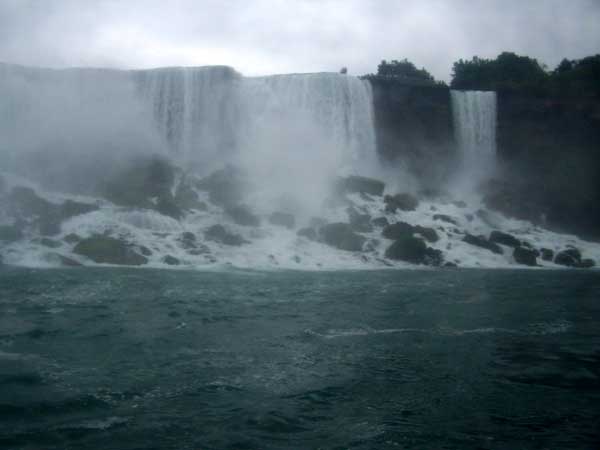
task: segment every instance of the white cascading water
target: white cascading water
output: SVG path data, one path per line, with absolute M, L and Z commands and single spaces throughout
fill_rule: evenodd
M 457 143 L 462 159 L 463 176 L 475 182 L 481 181 L 494 169 L 496 157 L 496 93 L 480 91 L 460 91 L 452 90 L 451 94 L 455 133 Z

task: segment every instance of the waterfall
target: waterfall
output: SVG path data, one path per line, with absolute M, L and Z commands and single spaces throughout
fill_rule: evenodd
M 453 91 L 451 93 L 454 122 L 455 134 L 462 160 L 463 169 L 472 177 L 479 181 L 493 170 L 496 156 L 496 93 L 479 91 Z

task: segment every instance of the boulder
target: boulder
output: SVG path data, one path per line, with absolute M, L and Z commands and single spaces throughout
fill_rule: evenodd
M 61 243 L 55 240 L 44 237 L 45 238 L 42 238 L 37 241 L 39 244 L 49 248 L 56 248 L 61 247 Z
M 595 266 L 595 262 L 593 259 L 585 258 L 587 259 L 582 259 L 580 263 L 579 263 L 574 267 L 581 268 L 591 268 Z
M 537 256 L 535 251 L 525 247 L 519 246 L 514 249 L 513 253 L 513 257 L 516 263 L 529 266 L 537 266 Z
M 447 215 L 443 214 L 434 214 L 433 217 L 434 220 L 437 220 L 449 223 L 454 225 L 458 225 L 458 224 L 457 220 Z
M 0 242 L 9 243 L 17 241 L 23 238 L 23 233 L 20 227 L 13 225 L 0 225 Z
M 292 230 L 295 226 L 295 218 L 293 214 L 282 212 L 273 212 L 269 218 L 269 223 L 275 225 L 284 227 Z
M 81 237 L 78 235 L 74 233 L 70 233 L 63 238 L 64 241 L 70 244 L 74 244 L 80 241 L 81 241 Z
M 387 218 L 382 216 L 383 217 L 378 217 L 374 219 L 371 221 L 374 226 L 378 227 L 383 228 L 389 225 L 389 222 Z
M 452 202 L 453 205 L 459 208 L 466 208 L 467 206 L 466 202 L 462 201 L 456 201 Z
M 496 254 L 503 254 L 502 248 L 498 245 L 496 243 L 490 242 L 482 236 L 475 236 L 467 233 L 464 237 L 462 241 L 471 245 L 486 249 Z
M 336 191 L 341 194 L 352 193 L 361 193 L 376 196 L 382 196 L 385 187 L 385 183 L 375 179 L 359 176 L 349 176 L 347 177 L 338 179 L 336 183 Z
M 222 169 L 214 172 L 196 183 L 196 188 L 203 191 L 208 191 L 210 202 L 217 205 L 227 208 L 232 207 L 238 204 L 243 200 L 245 191 L 247 190 L 247 181 L 243 172 L 229 165 Z
M 162 262 L 168 265 L 180 265 L 180 260 L 177 258 L 170 255 L 167 255 L 161 259 Z
M 550 249 L 546 248 L 541 248 L 540 250 L 542 259 L 545 261 L 552 261 L 552 260 L 554 256 L 554 251 Z
M 333 224 L 328 224 L 320 228 L 319 233 L 322 241 L 328 245 L 342 250 L 351 251 L 362 251 L 363 245 L 366 241 L 365 237 L 355 233 L 350 225 L 346 223 L 331 223 Z
M 579 250 L 575 248 L 569 248 L 564 250 L 557 253 L 553 261 L 557 264 L 570 267 L 576 267 L 581 261 L 581 254 Z
M 179 237 L 177 240 L 181 245 L 184 249 L 192 249 L 196 247 L 196 244 L 197 240 L 195 234 L 191 232 L 183 232 Z
M 298 230 L 297 233 L 298 236 L 307 238 L 307 239 L 315 241 L 318 239 L 318 235 L 316 230 L 314 228 L 310 227 L 305 227 Z
M 399 260 L 415 264 L 422 264 L 438 266 L 442 263 L 443 259 L 442 252 L 436 249 L 429 248 L 422 239 L 416 238 L 412 236 L 404 236 L 397 240 L 386 250 L 385 255 L 386 258 L 394 260 Z
M 218 224 L 210 227 L 205 231 L 205 238 L 208 240 L 221 243 L 225 245 L 234 246 L 240 246 L 248 242 L 239 235 L 231 233 L 226 230 L 224 226 Z
M 505 245 L 511 247 L 516 248 L 521 246 L 521 241 L 516 238 L 510 234 L 495 230 L 490 233 L 489 241 L 499 244 Z
M 196 210 L 203 211 L 207 209 L 206 203 L 200 200 L 190 181 L 187 177 L 183 177 L 176 189 L 174 199 L 175 204 L 182 210 Z
M 371 216 L 368 214 L 362 214 L 354 208 L 350 207 L 346 211 L 348 215 L 350 224 L 353 230 L 357 232 L 373 232 L 373 227 L 371 223 Z
M 387 226 L 383 229 L 382 234 L 385 238 L 395 240 L 407 236 L 411 236 L 415 234 L 419 234 L 429 242 L 435 242 L 439 240 L 439 237 L 437 233 L 434 229 L 418 225 L 414 226 L 404 222 L 398 222 Z
M 158 157 L 141 159 L 131 162 L 127 168 L 109 179 L 104 189 L 104 196 L 113 203 L 124 206 L 156 210 L 160 213 L 178 219 L 182 216 L 182 211 L 176 203 L 171 191 L 175 178 L 175 168 L 165 159 Z
M 148 263 L 147 258 L 141 255 L 134 250 L 135 246 L 123 240 L 103 235 L 96 234 L 88 238 L 85 238 L 75 245 L 73 252 L 86 257 L 97 263 L 105 263 L 119 265 L 130 265 L 136 266 Z
M 419 203 L 417 199 L 413 195 L 406 193 L 401 193 L 392 196 L 388 195 L 384 196 L 385 210 L 388 213 L 395 213 L 399 209 L 403 211 L 415 211 Z
M 244 226 L 251 226 L 255 227 L 260 226 L 260 221 L 259 217 L 253 214 L 250 208 L 246 205 L 238 205 L 227 209 L 226 212 L 236 224 Z

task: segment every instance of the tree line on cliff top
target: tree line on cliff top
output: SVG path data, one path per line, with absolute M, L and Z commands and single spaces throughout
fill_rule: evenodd
M 494 59 L 486 59 L 475 56 L 470 60 L 460 60 L 454 63 L 450 87 L 454 89 L 483 90 L 518 90 L 541 95 L 548 94 L 578 97 L 591 96 L 600 98 L 600 54 L 576 60 L 563 59 L 554 70 L 550 70 L 535 59 L 509 52 L 503 52 Z M 444 85 L 445 83 L 438 81 L 424 68 L 419 69 L 410 61 L 404 59 L 388 61 L 384 60 L 379 64 L 377 73 L 364 76 L 368 79 L 398 81 L 409 84 L 420 85 Z

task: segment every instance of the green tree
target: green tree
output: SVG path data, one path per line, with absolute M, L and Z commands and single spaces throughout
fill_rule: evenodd
M 402 60 L 394 60 L 390 61 L 382 60 L 378 67 L 377 74 L 372 74 L 365 76 L 365 78 L 372 79 L 396 80 L 412 84 L 419 84 L 432 85 L 437 83 L 433 76 L 424 68 L 419 69 L 411 62 L 406 58 Z

